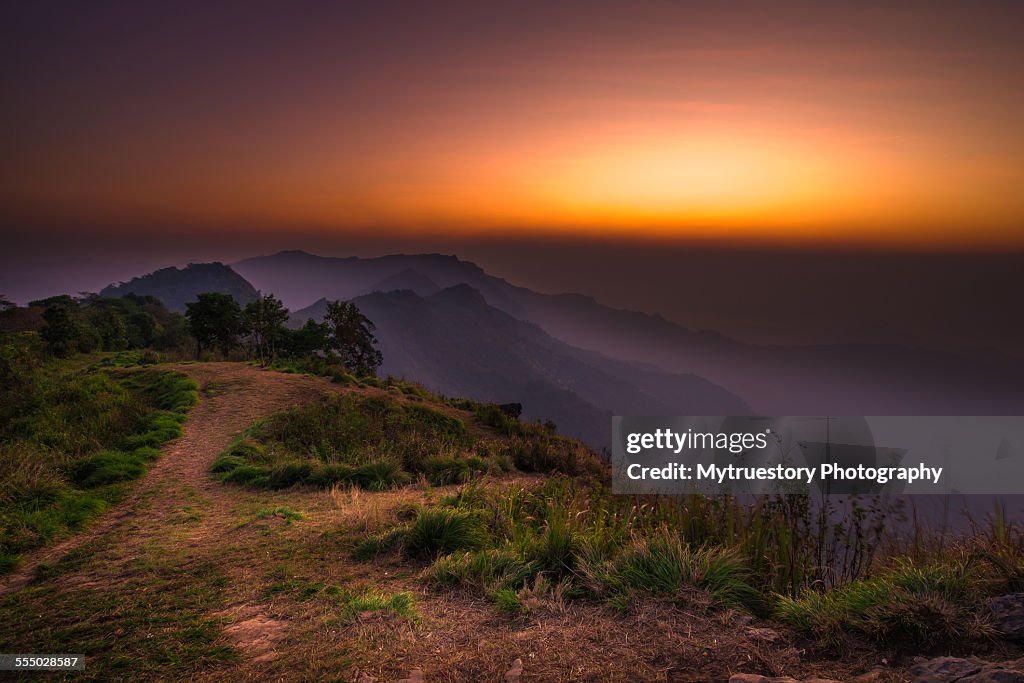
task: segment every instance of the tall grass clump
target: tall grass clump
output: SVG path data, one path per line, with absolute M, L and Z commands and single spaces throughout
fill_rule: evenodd
M 470 513 L 450 508 L 428 508 L 420 511 L 404 536 L 402 547 L 403 555 L 421 559 L 434 559 L 439 556 L 462 550 L 469 550 L 481 548 L 487 543 L 487 535 L 485 527 L 479 519 Z
M 679 597 L 694 589 L 707 592 L 713 602 L 719 606 L 745 609 L 754 613 L 765 613 L 766 603 L 763 594 L 755 587 L 749 566 L 739 552 L 730 548 L 688 545 L 681 536 L 664 527 L 649 537 L 637 537 L 620 556 L 604 563 L 588 564 L 585 572 L 591 589 L 597 594 L 607 596 L 618 602 L 635 591 L 663 597 Z

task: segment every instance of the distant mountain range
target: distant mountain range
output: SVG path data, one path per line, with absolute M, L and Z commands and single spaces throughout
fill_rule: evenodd
M 988 359 L 893 345 L 756 346 L 712 332 L 693 330 L 655 315 L 611 308 L 580 294 L 541 294 L 489 274 L 473 263 L 440 254 L 386 256 L 366 259 L 321 257 L 295 250 L 234 263 L 193 265 L 182 270 L 166 269 L 104 291 L 112 294 L 134 291 L 159 297 L 172 309 L 182 310 L 185 301 L 203 291 L 228 291 L 244 302 L 256 296 L 256 291 L 275 293 L 293 312 L 293 323 L 321 317 L 326 300 L 353 299 L 376 325 L 385 361 L 384 371 L 413 379 L 442 392 L 490 400 L 522 402 L 529 415 L 554 419 L 563 430 L 601 446 L 607 443 L 609 414 L 867 414 L 1020 414 L 1024 409 L 1024 372 Z M 827 326 L 829 314 L 809 310 Z
M 458 284 L 424 297 L 408 289 L 375 292 L 352 299 L 362 312 L 374 322 L 384 360 L 381 373 L 413 379 L 445 394 L 498 402 L 522 402 L 526 418 L 551 418 L 563 432 L 602 447 L 610 439 L 610 417 L 614 414 L 693 414 L 708 410 L 718 414 L 746 414 L 750 409 L 739 397 L 693 374 L 673 374 L 578 349 L 552 337 L 536 325 L 515 318 L 488 304 L 480 292 L 466 284 Z M 322 320 L 328 301 L 324 298 L 292 315 L 292 324 L 298 326 L 308 319 Z

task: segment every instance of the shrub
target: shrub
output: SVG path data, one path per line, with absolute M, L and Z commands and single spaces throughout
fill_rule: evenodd
M 514 466 L 522 471 L 544 473 L 559 473 L 576 476 L 582 475 L 603 476 L 607 470 L 594 453 L 580 443 L 542 431 L 530 434 L 514 438 L 508 446 Z
M 330 488 L 331 486 L 352 483 L 355 479 L 356 469 L 350 466 L 342 464 L 329 464 L 321 466 L 314 470 L 309 480 L 309 483 L 320 488 Z
M 494 592 L 493 597 L 495 604 L 499 610 L 508 614 L 516 616 L 522 615 L 526 610 L 517 591 L 507 587 L 499 588 Z
M 420 464 L 420 469 L 431 483 L 438 486 L 458 483 L 464 483 L 471 478 L 473 471 L 468 461 L 453 455 L 436 455 L 424 458 Z

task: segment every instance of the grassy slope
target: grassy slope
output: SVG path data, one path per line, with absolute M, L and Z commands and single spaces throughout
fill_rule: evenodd
M 537 426 L 521 426 L 471 404 L 438 400 L 404 385 L 336 384 L 227 364 L 198 364 L 180 368 L 198 377 L 203 396 L 185 436 L 145 480 L 133 517 L 52 564 L 39 567 L 32 585 L 0 599 L 0 651 L 80 650 L 90 655 L 90 670 L 75 680 L 242 679 L 353 680 L 358 670 L 387 681 L 404 677 L 413 666 L 423 668 L 429 680 L 498 680 L 516 657 L 534 680 L 664 680 L 666 669 L 677 669 L 678 680 L 723 680 L 734 671 L 841 678 L 902 652 L 921 653 L 921 639 L 962 627 L 984 594 L 1003 589 L 1015 579 L 976 552 L 905 563 L 820 598 L 798 588 L 808 577 L 794 570 L 799 548 L 791 539 L 786 556 L 773 549 L 802 512 L 769 508 L 747 511 L 712 501 L 616 498 L 608 494 L 584 452 Z M 783 619 L 796 629 L 828 636 L 818 649 L 776 621 L 762 622 L 781 633 L 774 641 L 750 630 L 749 613 Z M 1019 538 L 1012 534 L 987 545 L 1019 572 Z M 389 476 L 362 477 L 359 468 L 384 462 Z M 935 608 L 908 618 L 906 608 L 919 603 Z M 345 395 L 317 402 L 317 392 L 334 389 Z M 313 404 L 282 411 L 298 399 Z M 965 641 L 941 648 L 973 647 Z
M 52 360 L 39 367 L 17 393 L 4 396 L 7 416 L 0 433 L 0 572 L 15 569 L 21 553 L 47 544 L 82 528 L 123 497 L 126 483 L 144 474 L 147 464 L 159 456 L 159 446 L 181 435 L 181 424 L 196 399 L 196 385 L 184 375 L 159 370 L 123 367 L 133 359 L 122 353 L 91 365 L 87 357 L 69 361 Z

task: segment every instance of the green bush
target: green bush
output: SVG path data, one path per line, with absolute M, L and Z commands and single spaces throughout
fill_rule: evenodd
M 343 485 L 355 482 L 356 474 L 356 469 L 352 466 L 341 464 L 327 464 L 319 467 L 313 472 L 308 483 L 321 488 L 329 488 L 335 485 Z

